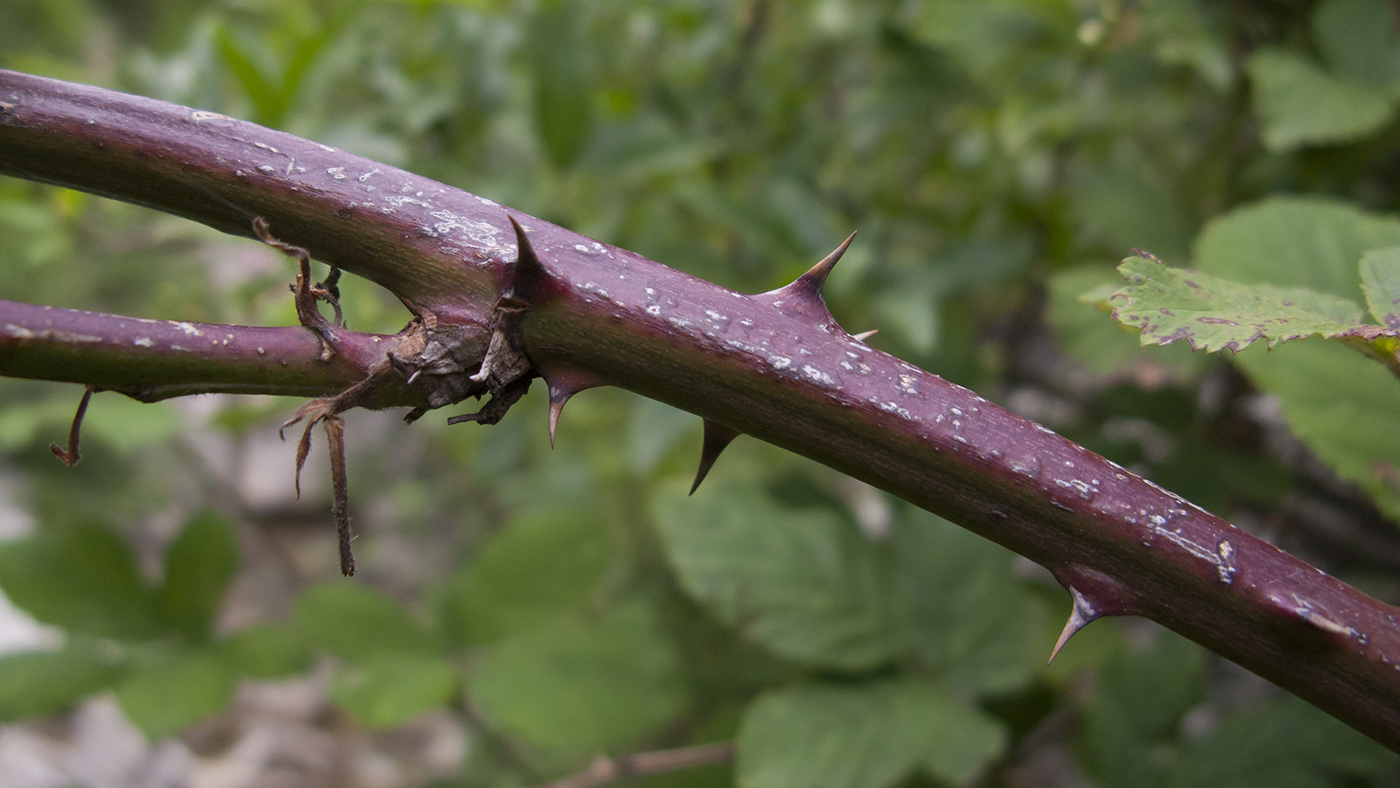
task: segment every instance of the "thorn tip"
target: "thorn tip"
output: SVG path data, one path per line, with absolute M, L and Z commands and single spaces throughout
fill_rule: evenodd
M 693 495 L 706 477 L 723 450 L 741 433 L 717 422 L 705 419 L 703 423 L 704 430 L 703 435 L 702 452 L 696 475 L 688 494 Z
M 1047 663 L 1052 663 L 1058 654 L 1074 635 L 1090 623 L 1098 618 L 1100 614 L 1095 609 L 1077 589 L 1069 587 L 1073 605 L 1071 613 L 1058 639 L 1053 648 Z

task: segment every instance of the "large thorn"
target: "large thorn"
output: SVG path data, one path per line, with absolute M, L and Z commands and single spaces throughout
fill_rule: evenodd
M 1059 637 L 1052 650 L 1047 664 L 1052 663 L 1062 648 L 1067 644 L 1071 637 L 1100 616 L 1093 606 L 1080 591 L 1073 587 L 1068 588 L 1073 604 L 1071 613 Z
M 853 339 L 863 342 L 878 333 L 878 328 L 854 334 Z
M 801 283 L 806 287 L 820 294 L 830 272 L 841 258 L 854 240 L 857 232 L 853 232 L 838 247 L 796 280 L 793 285 Z
M 702 453 L 696 475 L 689 494 L 693 495 L 707 475 L 723 450 L 742 433 L 706 418 L 703 423 L 703 436 Z
M 521 290 L 521 285 L 534 281 L 541 281 L 549 276 L 544 269 L 533 249 L 526 230 L 514 216 L 508 214 L 508 218 L 514 229 L 517 241 L 518 253 L 514 266 L 516 290 Z
M 547 386 L 550 403 L 548 424 L 551 449 L 555 444 L 555 437 L 559 418 L 567 401 L 580 391 L 605 384 L 597 376 L 566 367 L 551 366 L 541 371 L 541 375 Z
M 855 236 L 854 232 L 832 252 L 793 282 L 783 287 L 754 296 L 758 300 L 769 304 L 788 315 L 814 322 L 825 330 L 840 329 L 826 305 L 822 294 L 825 282 L 830 272 L 849 247 Z

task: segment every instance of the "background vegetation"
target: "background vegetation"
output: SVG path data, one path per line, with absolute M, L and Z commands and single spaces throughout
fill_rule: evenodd
M 740 291 L 768 290 L 793 278 L 855 228 L 861 234 L 827 287 L 834 313 L 852 331 L 879 328 L 872 343 L 1022 412 L 1385 599 L 1396 600 L 1400 542 L 1400 411 L 1397 384 L 1385 371 L 1343 348 L 1296 343 L 1228 358 L 1139 347 L 1094 303 L 1123 282 L 1113 270 L 1132 248 L 1239 281 L 1307 287 L 1360 301 L 1356 262 L 1371 247 L 1400 245 L 1400 39 L 1394 5 L 1381 1 L 817 0 L 806 2 L 100 2 L 15 0 L 0 5 L 0 66 L 130 91 L 253 120 L 443 180 Z M 340 580 L 324 483 L 291 498 L 291 448 L 272 439 L 296 402 L 217 397 L 143 407 L 108 393 L 95 398 L 87 420 L 84 462 L 64 469 L 45 447 L 65 434 L 75 387 L 0 380 L 0 586 L 13 604 L 50 628 L 11 647 L 0 661 L 0 720 L 58 714 L 110 689 L 124 714 L 153 741 L 176 735 L 198 754 L 244 682 L 313 674 L 329 700 L 318 725 L 363 746 L 428 714 L 460 732 L 465 750 L 430 778 L 411 769 L 375 784 L 372 769 L 307 769 L 301 784 L 527 785 L 583 768 L 596 755 L 737 739 L 734 763 L 649 779 L 654 784 L 885 788 L 894 785 L 1386 785 L 1396 780 L 1396 759 L 1320 713 L 1181 640 L 1141 622 L 1098 623 L 1077 637 L 1050 668 L 1043 662 L 1069 606 L 1048 574 L 981 539 L 790 454 L 741 439 L 688 500 L 685 494 L 698 455 L 699 423 L 685 414 L 612 390 L 589 391 L 571 403 L 551 452 L 537 391 L 499 426 L 447 428 L 439 416 L 405 428 L 392 414 L 351 414 L 350 478 L 360 575 Z M 257 244 L 230 239 L 171 217 L 17 180 L 0 180 L 0 294 L 6 298 L 172 319 L 294 325 L 289 262 Z M 409 316 L 397 303 L 356 282 L 342 285 L 351 327 L 395 332 Z

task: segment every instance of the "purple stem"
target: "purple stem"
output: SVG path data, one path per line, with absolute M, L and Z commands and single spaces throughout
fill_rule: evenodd
M 830 465 L 963 525 L 1047 567 L 1070 590 L 1075 606 L 1067 634 L 1102 615 L 1130 614 L 1148 617 L 1275 682 L 1400 752 L 1400 610 L 1372 598 L 1050 431 L 855 339 L 836 326 L 821 301 L 820 283 L 830 265 L 781 290 L 754 296 L 739 294 L 528 216 L 516 213 L 543 268 L 525 277 L 506 277 L 519 252 L 505 209 L 483 198 L 368 160 L 244 122 L 142 98 L 0 70 L 0 171 L 139 203 L 249 236 L 252 215 L 267 216 L 277 236 L 393 291 L 416 312 L 484 338 L 498 290 L 508 281 L 532 304 L 520 324 L 522 348 L 549 384 L 554 416 L 572 393 L 595 384 L 617 385 L 693 412 L 726 429 L 752 435 Z

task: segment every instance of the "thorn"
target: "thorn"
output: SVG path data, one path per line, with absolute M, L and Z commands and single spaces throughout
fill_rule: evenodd
M 550 403 L 548 423 L 551 448 L 555 446 L 555 438 L 558 422 L 564 406 L 573 396 L 581 391 L 603 385 L 603 381 L 595 375 L 567 367 L 551 366 L 546 370 L 541 370 L 540 374 L 546 384 Z
M 411 375 L 406 379 L 406 384 L 411 386 L 421 373 L 422 372 L 421 368 L 411 373 Z
M 706 477 L 721 453 L 741 433 L 717 422 L 705 419 L 703 423 L 703 437 L 702 452 L 696 475 L 689 493 L 692 496 Z
M 528 286 L 530 282 L 542 281 L 548 277 L 548 273 L 543 267 L 533 249 L 526 230 L 514 216 L 508 214 L 508 218 L 514 229 L 517 241 L 518 253 L 514 266 L 514 290 L 523 297 L 528 295 L 520 291 L 530 289 Z M 527 286 L 522 288 L 522 283 Z
M 839 329 L 838 325 L 828 309 L 822 295 L 824 284 L 831 270 L 851 244 L 855 236 L 854 232 L 832 252 L 805 273 L 786 286 L 754 296 L 758 300 L 769 304 L 790 316 L 816 322 L 824 327 Z
M 1100 615 L 1082 594 L 1075 588 L 1069 587 L 1073 605 L 1071 613 L 1058 639 L 1053 648 L 1047 664 L 1051 664 L 1062 648 L 1067 644 L 1071 637 L 1093 621 L 1097 619 Z
M 556 432 L 559 418 L 563 408 L 568 398 L 572 396 L 572 392 L 567 392 L 556 399 L 554 394 L 555 390 L 552 387 L 550 391 L 551 397 L 549 409 L 548 424 L 551 449 L 555 447 Z
M 878 333 L 878 328 L 853 335 L 854 340 L 865 342 L 864 341 Z
M 80 457 L 79 449 L 81 425 L 91 398 L 97 388 L 90 384 L 85 387 L 84 393 L 81 398 L 70 427 L 67 449 L 56 444 L 51 444 L 50 451 L 66 465 L 71 467 L 79 461 Z
M 856 232 L 852 232 L 838 247 L 800 277 L 797 282 L 806 281 L 808 287 L 820 293 L 830 272 L 845 253 L 856 236 Z

